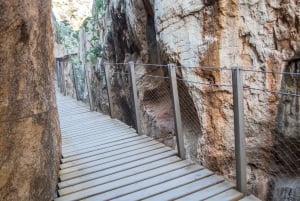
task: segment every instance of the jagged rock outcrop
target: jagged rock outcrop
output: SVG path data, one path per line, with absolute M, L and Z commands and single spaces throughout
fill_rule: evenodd
M 295 0 L 276 1 L 270 0 L 262 0 L 238 1 L 234 0 L 170 1 L 136 0 L 132 1 L 113 0 L 106 1 L 107 5 L 105 20 L 104 45 L 103 57 L 105 61 L 120 63 L 131 61 L 138 63 L 175 63 L 184 67 L 177 72 L 179 77 L 187 80 L 201 82 L 231 84 L 231 78 L 230 71 L 222 71 L 196 70 L 190 67 L 202 66 L 227 67 L 240 66 L 245 69 L 281 72 L 279 71 L 299 72 L 299 63 L 287 62 L 295 53 L 300 45 L 300 2 Z M 247 155 L 248 187 L 250 192 L 265 200 L 272 197 L 272 186 L 279 186 L 273 184 L 272 175 L 279 176 L 299 176 L 299 150 L 296 144 L 300 142 L 299 129 L 299 97 L 285 97 L 263 91 L 244 89 L 245 121 L 245 130 L 247 137 Z M 181 82 L 180 87 L 180 96 L 182 101 L 184 130 L 186 143 L 187 157 L 200 163 L 214 171 L 226 176 L 230 179 L 235 178 L 234 161 L 233 108 L 231 87 L 213 87 Z M 173 113 L 168 109 L 170 102 L 161 100 L 168 100 L 169 93 L 160 93 L 168 84 L 139 76 L 138 84 L 143 120 L 143 129 L 146 133 L 154 128 L 166 128 L 162 135 L 158 132 L 159 138 L 166 138 L 173 130 L 169 123 Z M 244 72 L 244 86 L 275 91 L 286 90 L 291 93 L 299 93 L 299 77 L 290 78 L 276 73 Z M 147 68 L 137 65 L 139 75 L 151 71 L 151 75 L 167 75 L 164 70 L 156 68 Z M 123 105 L 131 106 L 129 95 L 124 94 L 122 99 L 113 99 Z M 160 100 L 150 103 L 148 95 L 155 93 L 160 94 Z M 291 160 L 281 160 L 281 156 L 287 155 L 291 156 Z M 113 86 L 127 86 L 126 84 L 114 82 Z M 120 95 L 120 89 L 116 88 L 116 94 Z M 127 68 L 116 69 L 120 72 Z M 162 112 L 161 108 L 170 111 Z M 126 114 L 120 109 L 120 114 Z
M 52 46 L 51 9 L 51 1 L 22 1 L 11 0 L 0 2 L 0 105 L 0 200 L 5 201 L 28 201 L 53 200 L 57 184 L 60 153 L 60 135 L 53 80 L 54 76 L 54 71 Z

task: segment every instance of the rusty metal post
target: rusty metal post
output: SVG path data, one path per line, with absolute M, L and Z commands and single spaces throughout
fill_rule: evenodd
M 244 194 L 245 197 L 247 194 L 247 186 L 246 163 L 245 137 L 244 130 L 244 120 L 243 97 L 243 87 L 242 72 L 240 68 L 233 68 L 232 71 L 232 82 L 233 94 L 234 116 L 234 123 L 235 145 L 236 168 L 237 185 L 236 183 L 237 189 L 237 190 Z
M 111 118 L 114 118 L 114 115 L 112 105 L 112 101 L 111 86 L 110 78 L 109 74 L 110 66 L 109 64 L 104 64 L 104 70 L 105 78 L 107 89 L 109 105 L 109 110 Z
M 135 68 L 135 64 L 133 62 L 129 62 L 130 78 L 132 86 L 132 93 L 134 106 L 135 116 L 136 129 L 138 134 L 142 134 L 141 127 L 141 125 L 139 113 L 139 102 L 137 89 L 136 82 Z
M 176 141 L 177 139 L 178 155 L 181 157 L 179 158 L 185 159 L 186 157 L 184 145 L 184 138 L 182 130 L 182 125 L 180 108 L 178 90 L 177 85 L 176 72 L 176 68 L 174 64 L 169 64 L 168 67 L 169 74 L 169 78 L 171 90 L 172 99 L 174 115 L 175 127 Z

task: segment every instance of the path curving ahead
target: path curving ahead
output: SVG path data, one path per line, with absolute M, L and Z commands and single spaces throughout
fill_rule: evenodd
M 122 201 L 133 200 L 152 200 L 156 201 L 167 200 L 220 200 L 224 201 L 229 200 L 238 200 L 242 198 L 242 194 L 235 190 L 232 184 L 226 181 L 221 177 L 215 175 L 210 171 L 201 166 L 182 160 L 176 155 L 176 151 L 171 149 L 160 143 L 146 136 L 138 136 L 134 130 L 123 123 L 108 116 L 95 112 L 90 112 L 87 106 L 57 92 L 57 102 L 59 111 L 62 136 L 62 163 L 60 169 L 59 197 L 54 201 L 81 200 L 95 201 L 106 200 L 118 200 Z

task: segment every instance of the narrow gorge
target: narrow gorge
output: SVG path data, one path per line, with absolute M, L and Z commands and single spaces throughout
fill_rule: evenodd
M 162 1 L 146 0 L 124 1 L 120 0 L 102 1 L 94 0 L 91 16 L 85 20 L 78 34 L 79 48 L 77 53 L 79 60 L 65 59 L 65 65 L 73 66 L 78 74 L 71 73 L 71 67 L 65 68 L 66 73 L 71 75 L 67 83 L 68 94 L 76 97 L 72 75 L 81 80 L 79 86 L 80 98 L 88 103 L 91 99 L 94 109 L 108 114 L 109 110 L 104 73 L 105 63 L 110 63 L 112 77 L 112 97 L 114 116 L 130 125 L 135 126 L 134 121 L 132 99 L 130 92 L 129 71 L 125 64 L 132 60 L 136 65 L 142 132 L 170 146 L 175 147 L 173 115 L 167 81 L 148 78 L 144 75 L 167 76 L 167 69 L 145 64 L 166 65 L 172 63 L 182 67 L 177 70 L 180 97 L 186 154 L 187 158 L 208 168 L 232 181 L 235 181 L 235 169 L 232 89 L 225 86 L 232 84 L 230 71 L 225 71 L 234 67 L 243 68 L 244 94 L 244 110 L 246 142 L 248 191 L 264 200 L 280 200 L 289 193 L 295 198 L 299 198 L 300 151 L 298 147 L 300 140 L 300 128 L 299 111 L 300 100 L 298 96 L 288 96 L 267 92 L 278 91 L 299 94 L 300 87 L 299 77 L 278 72 L 300 73 L 300 2 L 295 0 L 278 1 L 272 0 L 225 1 L 221 0 L 183 1 Z M 196 84 L 196 82 L 220 85 L 213 87 Z M 90 86 L 85 83 L 84 71 L 91 82 Z M 209 67 L 218 69 L 211 71 Z
M 73 0 L 30 1 L 0 0 L 0 154 L 0 201 L 59 199 L 58 177 L 61 159 L 61 138 L 55 91 L 71 97 L 86 104 L 90 110 L 109 115 L 126 123 L 125 127 L 138 129 L 139 134 L 144 134 L 174 149 L 184 148 L 186 160 L 199 164 L 235 184 L 238 176 L 236 150 L 236 127 L 237 118 L 234 111 L 241 102 L 239 121 L 244 123 L 246 161 L 247 193 L 267 201 L 300 201 L 300 0 L 181 0 Z M 234 89 L 240 86 L 242 99 L 234 102 Z M 184 146 L 178 147 L 178 134 L 182 130 Z M 241 81 L 235 84 L 234 72 L 241 76 Z M 172 99 L 178 93 L 178 104 Z

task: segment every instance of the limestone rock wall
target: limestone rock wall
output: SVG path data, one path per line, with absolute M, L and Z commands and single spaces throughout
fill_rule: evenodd
M 60 135 L 53 80 L 54 76 L 54 70 L 52 46 L 51 9 L 51 1 L 29 1 L 5 0 L 0 2 L 0 105 L 0 200 L 16 200 L 21 201 L 30 200 L 34 201 L 47 200 L 53 200 L 57 184 L 60 153 Z
M 156 63 L 160 64 L 175 63 L 185 68 L 178 69 L 178 77 L 192 81 L 231 84 L 231 71 L 218 71 L 194 70 L 198 66 L 225 67 L 230 68 L 236 66 L 255 71 L 279 71 L 299 72 L 298 64 L 287 62 L 296 52 L 300 47 L 300 2 L 296 0 L 286 0 L 282 1 L 272 0 L 200 0 L 173 1 L 137 0 L 131 1 L 112 0 L 106 1 L 107 7 L 106 11 L 103 42 L 104 46 L 103 56 L 105 61 L 120 63 L 131 61 L 138 63 Z M 262 199 L 272 199 L 272 186 L 279 186 L 273 184 L 272 175 L 292 177 L 299 174 L 298 168 L 299 150 L 296 145 L 300 139 L 298 131 L 299 123 L 299 97 L 290 98 L 262 91 L 244 89 L 245 126 L 247 149 L 247 160 L 248 184 L 249 192 L 253 193 Z M 231 180 L 235 180 L 234 155 L 233 114 L 232 92 L 230 87 L 217 87 L 213 88 L 194 84 L 179 83 L 181 88 L 180 93 L 183 111 L 183 121 L 187 153 L 187 157 L 200 163 Z M 173 117 L 159 118 L 161 108 L 169 108 L 169 101 L 148 104 L 145 98 L 150 91 L 158 91 L 168 85 L 151 79 L 145 80 L 140 76 L 138 80 L 143 120 L 143 130 L 147 132 L 164 127 L 156 125 L 167 125 Z M 276 73 L 244 72 L 244 85 L 252 88 L 267 89 L 275 91 L 286 90 L 291 93 L 299 93 L 299 77 L 290 78 Z M 155 75 L 167 75 L 162 69 L 145 68 L 137 64 L 137 70 L 139 74 L 151 73 Z M 130 94 L 126 94 L 122 104 L 130 105 Z M 166 137 L 173 130 L 171 125 L 162 137 Z M 285 159 L 284 154 L 291 155 L 291 161 Z M 284 167 L 291 167 L 289 172 L 283 171 Z M 191 124 L 190 119 L 197 120 L 197 124 Z M 167 99 L 169 93 L 160 94 Z M 114 92 L 119 94 L 120 88 Z M 290 149 L 282 147 L 295 147 Z

